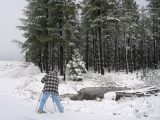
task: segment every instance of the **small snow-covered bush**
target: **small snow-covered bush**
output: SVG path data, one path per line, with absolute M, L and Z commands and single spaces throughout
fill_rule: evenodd
M 109 100 L 115 100 L 116 98 L 116 93 L 114 92 L 108 92 L 104 94 L 104 99 Z
M 151 86 L 152 85 L 156 85 L 154 86 L 160 87 L 160 70 L 151 70 L 147 72 L 143 79 L 146 83 L 147 85 Z
M 81 81 L 83 78 L 83 73 L 86 73 L 87 71 L 85 67 L 85 61 L 84 63 L 83 58 L 79 53 L 78 49 L 76 49 L 75 48 L 74 53 L 72 56 L 72 60 L 69 61 L 67 65 L 68 80 L 69 79 L 75 81 Z

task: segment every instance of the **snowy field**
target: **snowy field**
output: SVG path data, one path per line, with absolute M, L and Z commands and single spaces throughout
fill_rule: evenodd
M 65 113 L 59 113 L 55 107 L 50 98 L 48 101 L 45 108 L 47 112 L 46 114 L 38 114 L 35 112 L 39 97 L 41 93 L 43 86 L 40 81 L 45 74 L 44 73 L 40 73 L 39 69 L 32 64 L 23 62 L 11 61 L 0 61 L 0 120 L 61 120 L 120 120 L 160 120 L 160 93 L 156 96 L 136 98 L 124 98 L 119 101 L 114 101 L 107 97 L 101 100 L 91 101 L 72 101 L 67 98 L 62 100 L 62 103 L 65 109 Z M 145 78 L 141 79 L 141 72 L 139 71 L 132 74 L 127 75 L 123 72 L 116 73 L 112 72 L 113 73 L 108 73 L 104 76 L 98 75 L 100 74 L 95 74 L 91 71 L 84 75 L 84 82 L 73 82 L 69 81 L 63 82 L 59 85 L 59 90 L 60 94 L 71 93 L 75 93 L 80 89 L 85 87 L 116 86 L 122 86 L 129 87 L 134 89 L 143 87 L 150 84 L 160 86 L 159 77 L 160 79 L 159 71 L 155 71 L 152 75 L 151 73 Z M 107 94 L 104 96 L 108 96 Z

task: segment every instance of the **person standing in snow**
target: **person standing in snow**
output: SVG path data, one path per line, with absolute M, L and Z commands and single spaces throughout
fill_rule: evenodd
M 59 81 L 58 77 L 57 72 L 56 70 L 52 71 L 48 71 L 50 72 L 42 78 L 41 81 L 43 84 L 44 82 L 44 87 L 42 91 L 42 94 L 40 100 L 39 107 L 37 112 L 40 113 L 46 113 L 43 109 L 46 102 L 49 96 L 51 96 L 53 101 L 54 102 L 55 102 L 57 107 L 59 111 L 59 112 L 63 113 L 63 106 L 61 105 L 58 89 Z

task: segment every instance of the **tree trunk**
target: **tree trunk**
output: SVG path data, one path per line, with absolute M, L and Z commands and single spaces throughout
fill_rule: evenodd
M 94 70 L 95 74 L 97 72 L 96 63 L 96 42 L 94 33 L 94 31 L 95 33 L 94 28 L 92 28 L 92 32 L 93 40 L 93 56 Z
M 108 55 L 107 60 L 107 65 L 108 71 L 110 74 L 111 70 L 111 59 L 110 55 L 111 53 L 109 43 L 108 41 L 107 46 L 107 57 Z
M 100 57 L 100 65 L 101 71 L 101 75 L 104 75 L 104 64 L 102 50 L 102 42 L 101 35 L 101 31 L 100 22 L 98 28 L 99 41 L 99 45 Z
M 64 51 L 62 46 L 60 46 L 60 75 L 64 75 L 63 64 L 64 59 L 63 54 L 64 56 Z
M 89 54 L 89 37 L 88 36 L 89 34 L 87 29 L 86 38 L 86 61 L 85 59 L 86 67 L 86 68 L 88 72 L 89 62 L 88 58 Z
M 118 46 L 117 35 L 115 35 L 115 39 L 114 42 L 115 48 L 114 61 L 114 68 L 117 73 L 118 71 L 117 61 L 118 59 Z
M 45 69 L 46 73 L 49 73 L 48 64 L 48 44 L 46 44 L 45 47 Z

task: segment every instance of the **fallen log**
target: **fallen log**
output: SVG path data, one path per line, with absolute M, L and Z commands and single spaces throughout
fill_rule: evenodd
M 104 99 L 102 98 L 104 98 L 104 94 L 108 92 L 115 92 L 116 95 L 115 98 L 116 101 L 120 100 L 123 97 L 135 97 L 133 96 L 139 97 L 146 96 L 157 95 L 158 92 L 160 92 L 160 89 L 154 86 L 150 87 L 147 87 L 139 89 L 133 89 L 131 90 L 130 88 L 122 87 L 89 87 L 81 89 L 76 93 L 78 94 L 64 94 L 59 96 L 63 99 L 64 98 L 70 98 L 72 100 L 94 100 L 98 98 Z
M 78 91 L 78 99 L 81 100 L 85 99 L 86 100 L 94 100 L 98 98 L 103 99 L 104 98 L 104 94 L 108 92 L 115 91 L 125 90 L 129 90 L 131 88 L 121 87 L 89 87 L 81 89 Z
M 160 89 L 154 86 L 150 86 L 152 87 L 147 87 L 135 90 L 130 90 L 116 91 L 115 94 L 116 92 L 116 96 L 115 100 L 117 101 L 123 97 L 135 97 L 133 96 L 139 97 L 146 96 L 157 95 L 158 92 L 160 92 Z
M 125 90 L 129 90 L 129 88 L 123 87 L 86 87 L 88 88 L 83 88 L 78 91 L 77 94 L 67 94 L 61 95 L 62 98 L 66 98 L 67 97 L 71 99 L 72 100 L 85 100 L 83 99 L 88 100 L 94 100 L 98 98 L 102 98 L 100 99 L 104 98 L 104 94 L 108 92 L 115 91 Z

